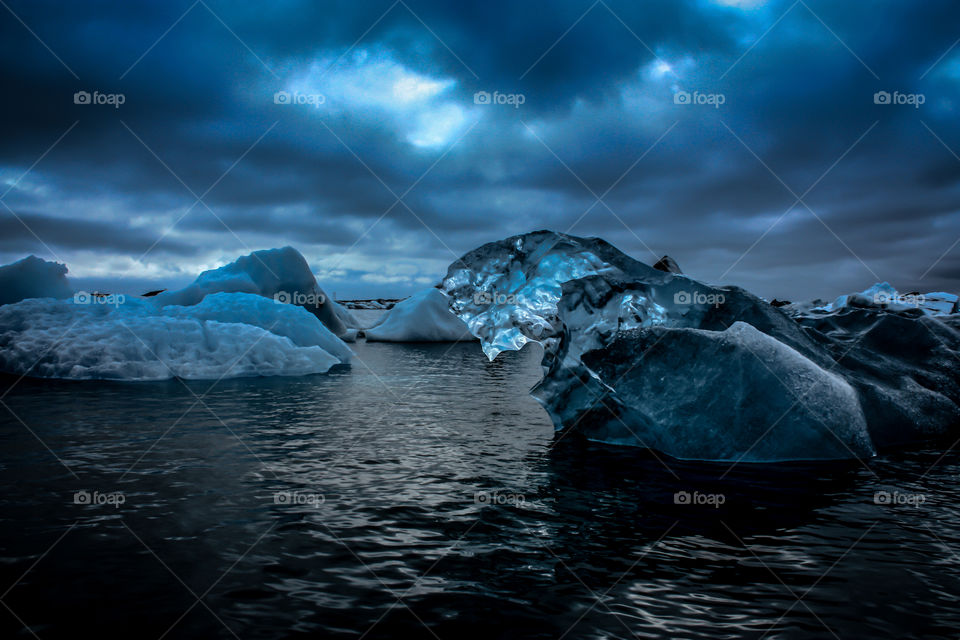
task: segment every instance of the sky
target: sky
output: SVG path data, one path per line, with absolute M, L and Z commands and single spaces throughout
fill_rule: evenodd
M 960 290 L 960 5 L 951 1 L 600 0 L 455 3 L 433 0 L 238 3 L 212 0 L 50 2 L 46 0 L 0 0 L 0 264 L 31 255 L 66 263 L 78 286 L 130 293 L 184 285 L 198 273 L 259 249 L 290 245 L 303 252 L 323 287 L 340 298 L 399 296 L 436 284 L 459 256 L 484 243 L 541 228 L 601 238 L 647 264 L 669 253 L 690 276 L 711 283 L 736 284 L 771 299 L 829 298 L 885 280 L 904 291 Z

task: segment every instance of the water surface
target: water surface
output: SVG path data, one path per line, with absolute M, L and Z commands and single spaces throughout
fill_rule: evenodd
M 538 350 L 504 354 L 489 363 L 475 345 L 360 344 L 354 366 L 311 377 L 130 384 L 4 379 L 0 412 L 0 584 L 3 591 L 0 638 L 31 637 L 24 623 L 42 640 L 88 635 L 105 638 L 563 638 L 955 638 L 960 636 L 960 520 L 957 513 L 958 456 L 940 451 L 912 451 L 861 462 L 797 466 L 678 463 L 639 452 L 556 438 L 546 415 L 527 392 L 540 376 Z M 87 491 L 91 502 L 122 494 L 123 504 L 75 504 L 77 491 Z M 676 493 L 685 492 L 705 504 L 675 504 Z

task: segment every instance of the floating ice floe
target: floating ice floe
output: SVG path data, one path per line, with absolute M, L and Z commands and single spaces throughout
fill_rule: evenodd
M 73 300 L 32 299 L 0 307 L 0 371 L 38 377 L 80 379 L 158 380 L 176 377 L 187 379 L 214 379 L 251 376 L 300 375 L 325 372 L 337 364 L 349 362 L 350 349 L 311 314 L 298 307 L 246 293 L 219 293 L 206 296 L 199 304 L 188 306 L 171 305 L 158 308 L 153 302 L 130 298 L 118 304 L 99 302 L 79 303 Z
M 466 324 L 450 310 L 448 298 L 444 293 L 434 287 L 415 294 L 397 304 L 387 312 L 378 324 L 364 331 L 367 341 L 398 342 L 452 342 L 477 339 L 470 333 Z
M 960 347 L 960 315 L 940 315 L 878 304 L 850 310 L 792 310 L 792 316 L 737 287 L 713 287 L 682 275 L 658 270 L 632 259 L 604 241 L 541 231 L 483 245 L 452 264 L 442 284 L 454 311 L 479 338 L 488 357 L 532 343 L 542 344 L 544 378 L 531 392 L 548 411 L 558 431 L 572 430 L 590 440 L 655 449 L 679 458 L 733 461 L 766 461 L 868 457 L 880 448 L 954 435 L 960 425 L 960 376 L 956 373 Z M 872 293 L 890 293 L 882 286 Z
M 934 316 L 954 314 L 960 312 L 957 295 L 944 292 L 918 293 L 920 292 L 900 293 L 888 282 L 874 284 L 865 291 L 838 296 L 832 303 L 824 304 L 820 301 L 794 303 L 786 306 L 784 311 L 793 316 L 824 314 L 853 309 L 879 309 L 895 312 L 908 312 L 915 311 Z
M 349 312 L 338 314 L 334 303 L 326 299 L 300 253 L 289 248 L 257 252 L 219 269 L 205 272 L 186 288 L 142 299 L 123 295 L 73 294 L 65 276 L 66 267 L 50 263 L 21 265 L 26 261 L 0 268 L 0 274 L 8 273 L 9 290 L 69 298 L 33 297 L 0 306 L 0 371 L 39 377 L 85 379 L 153 380 L 172 378 L 203 379 L 250 376 L 301 375 L 326 372 L 335 365 L 348 363 L 353 353 L 334 331 L 350 335 L 341 322 L 353 319 Z

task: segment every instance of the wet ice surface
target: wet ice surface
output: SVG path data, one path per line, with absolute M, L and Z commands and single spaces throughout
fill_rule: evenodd
M 539 352 L 504 353 L 489 363 L 475 344 L 405 345 L 356 343 L 352 370 L 292 379 L 250 379 L 181 383 L 19 382 L 2 400 L 29 428 L 0 406 L 0 569 L 6 604 L 44 640 L 69 637 L 161 637 L 233 638 L 226 625 L 242 639 L 308 637 L 433 638 L 421 621 L 441 638 L 561 638 L 603 637 L 744 638 L 817 638 L 832 637 L 825 625 L 842 638 L 955 638 L 960 632 L 960 577 L 956 479 L 960 466 L 957 455 L 918 451 L 841 464 L 756 466 L 662 462 L 637 451 L 555 439 L 551 421 L 527 392 L 540 376 Z M 73 504 L 78 490 L 123 493 L 122 506 Z M 6 608 L 0 608 L 0 637 L 31 637 Z M 724 505 L 674 504 L 679 491 L 700 502 L 722 494 Z M 31 430 L 70 467 L 72 474 L 31 434 Z
M 484 244 L 451 265 L 442 283 L 452 310 L 468 325 L 489 358 L 533 342 L 544 347 L 544 380 L 532 391 L 551 416 L 558 432 L 574 431 L 592 441 L 651 449 L 685 460 L 766 462 L 868 458 L 883 448 L 941 441 L 945 446 L 960 436 L 960 378 L 955 367 L 960 357 L 960 316 L 912 306 L 886 282 L 854 295 L 837 298 L 838 311 L 791 309 L 792 316 L 736 286 L 712 286 L 678 274 L 666 273 L 635 260 L 599 238 L 581 238 L 551 231 L 538 231 Z

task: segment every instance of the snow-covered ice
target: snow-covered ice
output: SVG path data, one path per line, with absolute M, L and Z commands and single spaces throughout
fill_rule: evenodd
M 366 341 L 401 342 L 451 342 L 476 339 L 470 332 L 466 324 L 450 310 L 447 295 L 435 288 L 431 288 L 419 292 L 400 302 L 385 314 L 379 324 L 365 331 Z
M 348 310 L 339 307 L 319 286 L 304 257 L 295 249 L 289 246 L 277 249 L 256 251 L 222 267 L 203 272 L 188 286 L 179 290 L 162 292 L 152 299 L 159 307 L 172 304 L 186 306 L 196 304 L 210 293 L 250 293 L 301 306 L 315 315 L 336 335 L 344 334 L 353 321 Z
M 300 308 L 246 293 L 220 293 L 207 296 L 199 304 L 190 306 L 173 305 L 159 308 L 149 300 L 127 299 L 115 305 L 93 301 L 83 304 L 70 300 L 32 299 L 0 307 L 0 370 L 39 377 L 82 379 L 157 380 L 178 377 L 188 379 L 213 379 L 250 376 L 301 375 L 326 372 L 334 365 L 348 362 L 352 352 L 313 315 Z
M 0 306 L 31 298 L 66 298 L 73 295 L 73 290 L 66 276 L 68 269 L 64 264 L 46 261 L 32 255 L 8 265 L 0 266 Z
M 302 347 L 319 346 L 345 363 L 349 361 L 352 354 L 349 348 L 320 321 L 297 305 L 285 304 L 257 295 L 237 293 L 217 293 L 206 296 L 199 304 L 188 306 L 168 305 L 159 310 L 163 316 L 192 318 L 197 320 L 244 324 L 260 328 L 275 334 L 289 338 L 296 345 Z
M 290 247 L 253 253 L 221 268 L 202 273 L 189 287 L 143 299 L 118 294 L 101 296 L 74 294 L 66 278 L 67 267 L 32 257 L 0 268 L 0 285 L 6 304 L 0 307 L 0 371 L 44 378 L 154 380 L 174 377 L 214 379 L 239 376 L 298 375 L 325 372 L 335 365 L 349 362 L 353 352 L 334 332 L 351 335 L 340 319 L 353 321 L 347 309 L 338 314 L 332 301 L 327 300 L 302 256 Z

